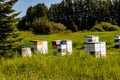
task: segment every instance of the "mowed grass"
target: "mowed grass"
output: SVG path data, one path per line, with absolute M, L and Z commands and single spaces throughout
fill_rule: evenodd
M 118 32 L 86 32 L 68 33 L 63 33 L 48 35 L 35 35 L 30 32 L 22 32 L 21 35 L 21 37 L 23 37 L 22 43 L 26 46 L 28 47 L 30 46 L 29 43 L 30 40 L 48 40 L 49 49 L 49 53 L 45 55 L 43 55 L 37 52 L 31 57 L 24 58 L 20 57 L 15 57 L 11 59 L 7 59 L 1 58 L 0 61 L 0 80 L 120 80 L 120 49 L 115 49 L 114 46 L 114 36 L 119 35 L 120 35 L 120 33 Z M 87 35 L 98 35 L 100 41 L 105 41 L 107 45 L 107 57 L 105 58 L 96 58 L 90 55 L 85 55 L 84 48 L 83 50 L 84 42 L 84 37 Z M 73 54 L 71 55 L 62 56 L 60 55 L 54 56 L 56 55 L 52 55 L 51 45 L 51 41 L 53 40 L 57 40 L 59 39 L 69 39 L 73 41 Z

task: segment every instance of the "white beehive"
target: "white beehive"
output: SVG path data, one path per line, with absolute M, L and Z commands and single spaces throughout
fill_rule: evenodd
M 31 40 L 30 42 L 30 46 L 33 51 L 35 50 L 40 52 L 40 53 L 44 54 L 48 53 L 48 45 L 47 41 L 43 40 L 45 41 L 41 40 Z
M 61 53 L 61 55 L 72 54 L 72 41 L 70 40 L 54 40 L 56 41 L 52 41 L 52 47 L 53 53 L 58 54 L 56 53 Z
M 100 44 L 101 53 L 101 57 L 106 57 L 106 43 L 104 42 L 99 42 Z
M 115 46 L 116 48 L 120 48 L 120 36 L 115 36 Z
M 32 55 L 31 49 L 29 48 L 22 48 L 22 57 L 31 57 Z
M 72 54 L 72 40 L 62 40 L 61 43 L 62 46 L 63 44 L 66 45 L 66 50 L 67 54 Z
M 90 42 L 95 42 L 93 43 L 98 42 L 99 42 L 99 37 L 98 36 L 94 36 L 90 35 L 91 36 L 85 36 L 85 43 Z
M 115 39 L 120 39 L 120 36 L 115 36 Z
M 63 56 L 67 54 L 67 45 L 63 44 L 61 44 L 61 55 Z
M 72 42 L 73 41 L 69 40 L 67 42 L 67 52 L 68 54 L 72 54 Z
M 85 53 L 88 54 L 90 53 L 90 44 L 86 43 L 84 43 L 84 45 Z
M 95 56 L 96 57 L 105 57 L 106 55 L 106 46 L 105 42 L 97 42 L 95 43 L 84 43 L 85 51 L 86 54 L 91 54 Z
M 89 47 L 90 51 L 94 51 L 92 52 L 96 51 L 94 52 L 99 51 L 100 51 L 100 47 L 99 42 L 95 42 L 97 43 L 90 43 L 90 49 Z
M 85 53 L 88 54 L 92 54 L 93 56 L 100 57 L 100 47 L 99 43 L 85 43 L 84 48 L 85 46 Z

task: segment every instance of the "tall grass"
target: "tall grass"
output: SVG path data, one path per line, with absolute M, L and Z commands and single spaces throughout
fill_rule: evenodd
M 0 62 L 1 64 L 0 67 L 0 80 L 36 80 L 72 80 L 119 80 L 120 78 L 120 56 L 110 56 L 106 58 L 97 59 L 92 56 L 88 55 L 81 54 L 77 53 L 70 56 L 63 56 L 57 55 L 59 56 L 50 55 L 46 55 L 36 54 L 30 58 L 17 58 L 5 60 L 3 58 Z
M 22 32 L 21 36 L 24 38 L 22 42 L 23 42 L 24 45 L 29 46 L 29 40 L 48 40 L 49 46 L 49 53 L 45 55 L 43 55 L 37 52 L 31 57 L 24 58 L 20 57 L 15 57 L 11 59 L 7 59 L 1 58 L 0 61 L 0 80 L 120 80 L 120 49 L 116 49 L 112 46 L 114 46 L 114 36 L 116 35 L 120 35 L 120 33 L 118 32 L 100 32 L 102 33 L 96 32 L 87 32 L 67 33 L 56 34 L 48 35 L 35 35 L 29 32 Z M 90 55 L 85 55 L 84 51 L 85 50 L 80 47 L 83 47 L 84 40 L 84 36 L 86 36 L 87 35 L 98 35 L 100 39 L 100 41 L 104 41 L 107 42 L 107 57 L 105 58 L 96 58 Z M 71 39 L 73 42 L 73 54 L 71 55 L 62 56 L 58 55 L 56 56 L 51 54 L 51 41 L 56 39 Z

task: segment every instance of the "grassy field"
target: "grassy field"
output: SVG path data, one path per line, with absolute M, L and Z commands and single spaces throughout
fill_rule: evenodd
M 114 36 L 119 35 L 120 35 L 120 33 L 118 32 L 86 32 L 68 33 L 64 33 L 48 35 L 35 35 L 29 32 L 22 32 L 21 35 L 21 37 L 25 38 L 22 40 L 22 42 L 25 46 L 29 47 L 29 41 L 32 40 L 48 40 L 49 48 L 49 53 L 45 55 L 43 55 L 37 52 L 31 57 L 25 58 L 19 57 L 15 57 L 11 59 L 7 59 L 1 58 L 0 61 L 0 80 L 120 80 L 120 49 L 115 49 L 114 46 Z M 87 35 L 98 35 L 100 41 L 105 41 L 107 44 L 107 57 L 105 58 L 94 58 L 93 56 L 89 55 L 85 55 L 84 49 L 78 50 L 78 48 L 83 48 L 84 38 Z M 73 53 L 70 57 L 70 55 L 63 56 L 57 55 L 59 56 L 52 55 L 51 48 L 51 41 L 53 40 L 57 40 L 59 39 L 69 39 L 73 41 Z

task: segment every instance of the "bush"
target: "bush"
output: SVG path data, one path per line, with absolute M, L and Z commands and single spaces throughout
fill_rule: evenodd
M 65 31 L 66 29 L 66 28 L 63 24 L 59 23 L 51 22 L 52 26 L 53 24 L 54 29 L 54 33 L 61 32 L 61 31 Z
M 120 27 L 116 25 L 112 25 L 111 23 L 107 22 L 102 22 L 100 23 L 95 25 L 91 30 L 92 31 L 97 31 L 101 32 L 108 31 L 116 31 L 120 30 Z
M 102 27 L 96 26 L 92 28 L 91 31 L 95 31 L 104 32 L 105 31 Z
M 32 29 L 33 33 L 38 34 L 50 34 L 60 32 L 65 30 L 66 28 L 63 24 L 59 23 L 51 22 L 45 17 L 41 17 L 43 18 L 38 18 L 34 20 L 31 26 L 32 26 Z
M 110 31 L 116 31 L 120 30 L 120 27 L 116 26 L 117 25 L 113 25 L 107 30 Z

